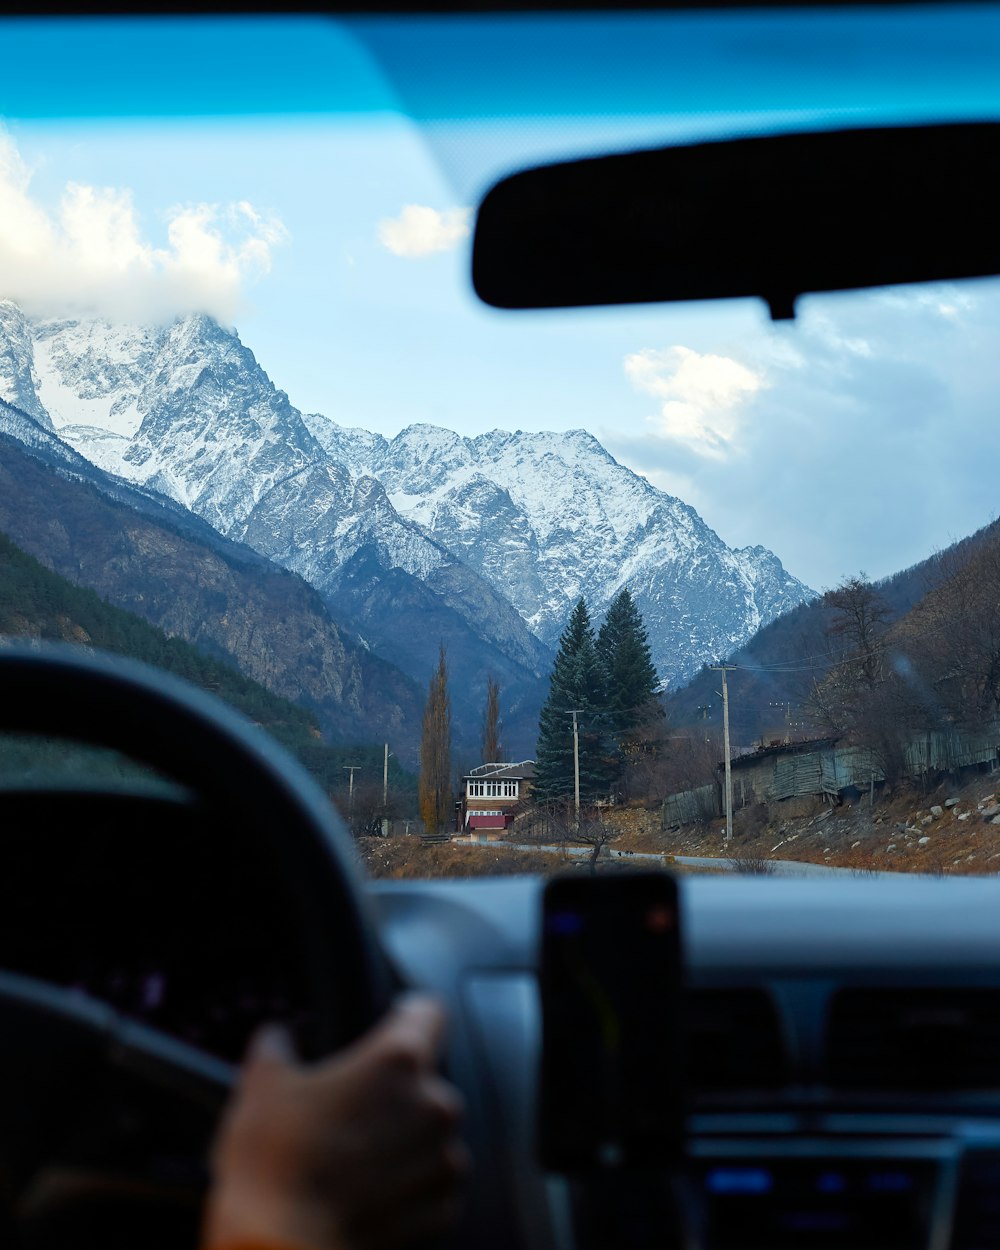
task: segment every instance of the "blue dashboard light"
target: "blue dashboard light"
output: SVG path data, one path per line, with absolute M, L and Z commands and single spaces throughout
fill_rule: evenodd
M 872 1192 L 885 1193 L 902 1193 L 911 1191 L 914 1185 L 913 1176 L 901 1170 L 892 1170 L 890 1171 L 879 1171 L 871 1173 L 868 1179 L 868 1187 Z
M 819 1192 L 825 1194 L 836 1194 L 843 1193 L 847 1188 L 847 1181 L 844 1175 L 838 1172 L 827 1171 L 819 1174 L 816 1183 L 816 1187 Z
M 772 1191 L 774 1184 L 773 1174 L 766 1168 L 752 1168 L 727 1167 L 713 1169 L 706 1174 L 705 1183 L 709 1192 L 720 1194 L 764 1194 Z

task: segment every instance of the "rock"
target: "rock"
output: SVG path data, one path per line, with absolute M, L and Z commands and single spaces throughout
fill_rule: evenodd
M 943 814 L 944 808 L 939 805 L 932 805 L 929 810 L 930 814 L 933 818 L 940 818 Z
M 893 852 L 896 848 L 896 843 L 890 843 L 886 849 L 886 853 Z
M 918 844 L 923 845 L 928 843 L 932 840 L 928 836 L 924 836 L 918 839 Z
M 991 820 L 996 817 L 1000 816 L 1000 804 L 992 804 L 981 809 L 981 814 L 984 820 Z
M 921 826 L 926 826 L 933 822 L 933 817 L 929 815 L 926 815 L 921 818 L 920 822 Z
M 958 821 L 965 821 L 969 819 L 970 813 L 968 812 L 964 812 L 960 813 L 956 813 Z
M 850 849 L 854 849 L 861 845 L 861 840 L 856 840 L 858 841 L 853 842 Z
M 960 801 L 958 798 L 949 798 L 945 800 L 944 806 L 949 809 L 958 805 Z
M 995 825 L 1000 825 L 1000 813 L 999 815 L 993 817 L 989 823 Z

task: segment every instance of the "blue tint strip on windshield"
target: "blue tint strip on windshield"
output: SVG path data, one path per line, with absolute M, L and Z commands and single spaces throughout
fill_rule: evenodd
M 386 70 L 411 117 L 427 121 L 496 116 L 552 116 L 767 112 L 773 110 L 870 113 L 885 120 L 992 112 L 1000 108 L 1000 5 L 945 5 L 912 8 L 690 13 L 637 13 L 413 19 L 371 17 L 347 20 Z
M 338 23 L 325 17 L 276 17 L 17 19 L 0 23 L 0 116 L 24 119 L 149 116 L 181 116 L 298 113 L 378 112 L 397 107 L 387 84 L 353 37 Z
M 509 116 L 562 116 L 793 112 L 861 113 L 888 120 L 945 115 L 978 115 L 1000 111 L 1000 5 L 947 5 L 867 10 L 572 14 L 439 17 L 186 17 L 6 20 L 0 28 L 0 115 L 23 118 L 224 115 L 280 113 L 373 113 L 402 107 L 416 119 L 440 121 Z

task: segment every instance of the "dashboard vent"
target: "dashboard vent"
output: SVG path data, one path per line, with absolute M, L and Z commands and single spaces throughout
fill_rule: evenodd
M 828 1025 L 827 1047 L 830 1084 L 843 1088 L 919 1089 L 925 1090 L 1000 1088 L 1000 993 L 992 989 L 961 988 L 943 989 L 856 988 L 839 991 L 833 998 Z
M 692 989 L 687 992 L 687 1059 L 689 1082 L 697 1093 L 711 1093 L 718 1091 L 777 1089 L 787 1081 L 787 1055 L 778 1014 L 773 1000 L 766 990 L 755 988 L 732 989 Z

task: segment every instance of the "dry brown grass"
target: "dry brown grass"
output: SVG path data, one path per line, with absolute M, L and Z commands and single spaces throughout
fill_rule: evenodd
M 453 843 L 425 844 L 416 836 L 363 838 L 357 842 L 361 856 L 371 878 L 389 879 L 498 876 L 531 873 L 550 874 L 566 866 L 561 856 L 536 852 L 520 852 L 494 844 L 483 846 Z

